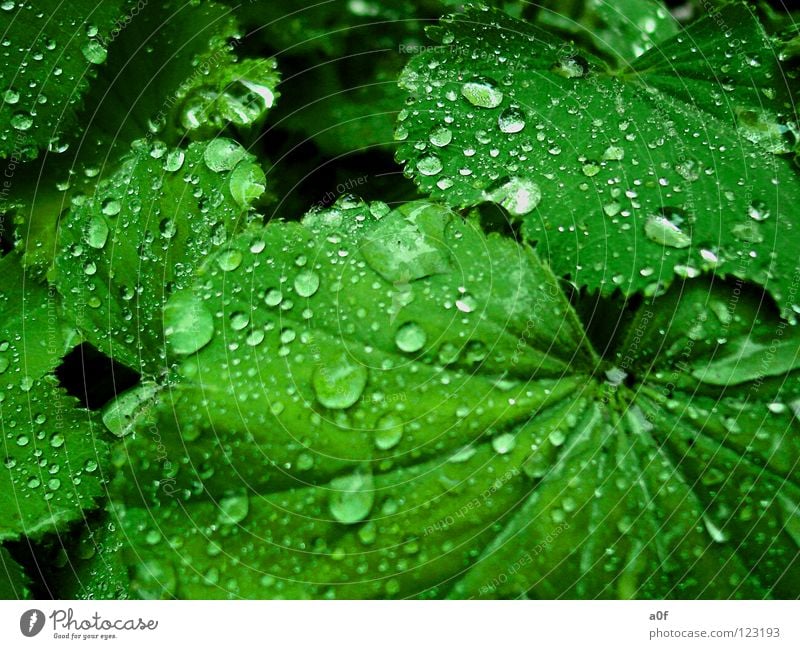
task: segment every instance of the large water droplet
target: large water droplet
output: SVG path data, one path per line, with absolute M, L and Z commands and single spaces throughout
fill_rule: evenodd
M 516 442 L 516 438 L 514 434 L 510 433 L 504 433 L 492 439 L 492 446 L 495 451 L 500 454 L 506 454 L 510 452 L 515 448 Z
M 243 255 L 242 252 L 236 249 L 230 249 L 220 252 L 217 258 L 217 264 L 222 271 L 229 272 L 235 271 L 240 266 L 243 259 Z
M 123 437 L 132 432 L 135 423 L 139 414 L 143 412 L 151 405 L 158 390 L 158 386 L 151 382 L 145 382 L 138 386 L 121 394 L 103 409 L 102 418 L 103 422 L 111 433 L 118 437 Z
M 723 543 L 727 541 L 729 537 L 728 532 L 717 526 L 708 516 L 704 515 L 703 519 L 706 529 L 714 542 L 719 543 Z
M 231 170 L 246 156 L 246 152 L 243 147 L 233 140 L 226 138 L 216 138 L 207 145 L 204 154 L 204 160 L 209 169 L 218 172 Z
M 429 135 L 429 140 L 434 146 L 443 147 L 449 144 L 452 140 L 452 132 L 447 128 L 443 126 L 433 128 Z
M 192 292 L 181 292 L 171 295 L 164 308 L 164 330 L 168 346 L 173 353 L 183 355 L 194 353 L 210 342 L 214 334 L 214 326 L 213 317 L 201 299 Z
M 754 221 L 765 221 L 769 217 L 770 213 L 769 208 L 765 202 L 756 200 L 751 203 L 748 208 L 748 214 Z
M 320 278 L 314 271 L 306 271 L 300 272 L 295 279 L 294 286 L 295 290 L 300 297 L 311 297 L 316 293 L 320 285 Z
M 170 151 L 167 155 L 163 166 L 165 171 L 172 172 L 178 171 L 182 166 L 185 159 L 185 155 L 184 151 L 180 149 L 175 149 L 177 150 Z
M 502 206 L 511 214 L 517 216 L 522 216 L 532 211 L 539 203 L 542 197 L 540 188 L 534 181 L 521 177 L 512 177 L 496 188 L 486 194 L 486 199 Z
M 99 41 L 95 40 L 91 40 L 82 47 L 82 52 L 87 61 L 93 64 L 102 64 L 107 59 L 107 51 Z
M 229 188 L 231 195 L 240 207 L 244 208 L 248 207 L 263 194 L 266 189 L 266 178 L 264 173 L 259 165 L 244 161 L 236 165 L 231 175 L 229 181 Z
M 249 512 L 249 497 L 245 494 L 238 494 L 222 498 L 219 503 L 219 510 L 218 519 L 221 523 L 230 525 L 239 523 L 245 519 Z
M 691 238 L 673 221 L 663 215 L 650 215 L 645 224 L 645 234 L 651 240 L 661 245 L 677 248 L 687 248 L 691 243 Z
M 369 514 L 374 503 L 375 496 L 374 485 L 371 473 L 363 472 L 357 472 L 352 474 L 338 477 L 331 481 L 330 486 L 332 492 L 329 499 L 329 511 L 335 520 L 344 524 L 353 524 L 364 520 Z
M 426 333 L 416 322 L 409 322 L 400 327 L 397 332 L 395 338 L 395 342 L 398 348 L 402 351 L 410 353 L 416 352 L 424 347 L 426 340 Z
M 731 232 L 736 239 L 748 243 L 761 243 L 764 239 L 764 235 L 760 230 L 760 226 L 755 222 L 748 222 L 736 224 L 731 228 Z
M 318 366 L 313 373 L 312 384 L 317 399 L 323 406 L 333 409 L 345 409 L 356 403 L 363 393 L 368 377 L 367 369 L 362 365 L 356 363 L 343 354 L 333 360 Z
M 489 79 L 485 78 L 477 78 L 469 82 L 464 83 L 461 88 L 461 94 L 474 106 L 486 108 L 493 108 L 499 106 L 503 100 L 503 93 L 497 88 L 495 83 Z
M 389 413 L 382 416 L 375 424 L 375 434 L 374 439 L 376 447 L 381 450 L 387 450 L 392 448 L 400 442 L 404 433 L 404 421 L 397 415 L 393 413 Z
M 86 227 L 86 234 L 85 239 L 87 244 L 91 247 L 97 249 L 101 249 L 105 246 L 109 232 L 109 228 L 105 220 L 101 217 L 95 215 L 88 223 Z
M 388 281 L 397 285 L 449 270 L 449 261 L 443 241 L 444 237 L 444 225 L 450 220 L 450 212 L 439 206 L 426 203 L 409 203 L 386 216 L 372 229 L 370 238 L 362 244 L 361 252 L 370 267 Z
M 416 165 L 417 170 L 422 174 L 428 176 L 436 175 L 442 170 L 443 166 L 441 160 L 436 156 L 432 155 L 428 155 L 419 159 Z
M 510 134 L 519 132 L 523 130 L 525 126 L 525 117 L 523 112 L 517 107 L 510 107 L 503 111 L 498 118 L 498 128 L 504 133 Z
M 567 56 L 560 59 L 553 65 L 552 70 L 556 74 L 565 78 L 579 78 L 585 76 L 589 69 L 588 61 L 584 58 L 580 56 Z
M 11 126 L 17 130 L 22 131 L 27 131 L 33 126 L 33 120 L 29 113 L 19 112 L 13 115 L 10 120 Z

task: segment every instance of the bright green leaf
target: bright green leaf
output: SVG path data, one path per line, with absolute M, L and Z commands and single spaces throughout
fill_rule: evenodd
M 116 174 L 100 182 L 94 196 L 74 199 L 70 213 L 62 223 L 54 279 L 73 322 L 91 343 L 112 358 L 135 369 L 156 375 L 163 366 L 163 333 L 160 319 L 166 298 L 173 292 L 191 283 L 196 265 L 250 219 L 250 204 L 264 188 L 264 176 L 244 148 L 231 139 L 219 138 L 191 145 L 186 149 L 169 149 L 161 144 L 138 140 Z
M 569 2 L 552 0 L 544 4 L 543 10 L 537 15 L 537 21 L 542 25 L 587 39 L 595 49 L 615 62 L 626 64 L 661 42 L 675 35 L 679 30 L 679 26 L 661 0 L 573 0 Z
M 104 494 L 102 465 L 106 457 L 106 447 L 101 438 L 95 436 L 98 429 L 90 413 L 77 407 L 77 400 L 66 395 L 52 374 L 62 355 L 77 341 L 66 328 L 60 317 L 55 293 L 25 276 L 15 255 L 6 255 L 0 263 L 6 284 L 0 297 L 2 312 L 0 319 L 0 429 L 2 433 L 0 480 L 0 541 L 25 536 L 35 539 L 48 532 L 63 529 L 66 523 L 82 518 L 82 512 L 95 506 L 96 499 Z
M 468 14 L 447 19 L 433 32 L 441 45 L 412 59 L 401 80 L 412 96 L 398 123 L 399 155 L 421 188 L 457 207 L 491 201 L 504 206 L 557 272 L 608 295 L 613 291 L 658 293 L 676 277 L 694 277 L 706 270 L 750 280 L 765 286 L 780 304 L 785 316 L 799 310 L 795 256 L 772 254 L 777 246 L 798 246 L 795 207 L 800 199 L 800 183 L 789 159 L 768 154 L 792 150 L 797 132 L 785 82 L 768 39 L 746 6 L 735 4 L 690 26 L 685 32 L 645 54 L 621 74 L 607 74 L 602 64 L 535 27 L 489 10 L 472 9 Z
M 185 349 L 177 373 L 114 462 L 122 471 L 115 490 L 124 529 L 132 536 L 133 588 L 144 597 L 613 597 L 795 597 L 800 565 L 795 517 L 799 498 L 798 373 L 748 381 L 744 395 L 696 381 L 690 370 L 747 344 L 759 344 L 778 327 L 788 344 L 800 335 L 747 293 L 726 318 L 718 304 L 729 304 L 731 288 L 693 281 L 641 306 L 616 351 L 617 366 L 595 358 L 555 280 L 528 249 L 476 229 L 475 224 L 432 204 L 414 203 L 394 211 L 343 201 L 333 209 L 308 215 L 302 225 L 276 223 L 241 234 L 206 263 L 192 292 L 215 323 L 213 336 Z
M 4 3 L 0 13 L 0 31 L 4 40 L 4 54 L 0 68 L 3 96 L 0 105 L 0 157 L 27 159 L 36 157 L 38 150 L 69 135 L 76 123 L 76 113 L 92 79 L 96 76 L 96 68 L 105 61 L 109 42 L 130 3 L 122 0 L 111 0 L 93 3 L 81 2 L 65 3 L 60 0 L 21 0 Z

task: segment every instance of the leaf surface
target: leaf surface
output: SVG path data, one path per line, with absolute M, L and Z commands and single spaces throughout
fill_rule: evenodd
M 749 280 L 766 287 L 789 317 L 800 308 L 794 287 L 797 269 L 793 256 L 774 254 L 778 243 L 797 246 L 796 209 L 800 186 L 790 160 L 778 155 L 792 150 L 797 129 L 787 87 L 768 39 L 746 5 L 733 4 L 648 52 L 619 74 L 606 73 L 602 64 L 534 26 L 493 11 L 477 9 L 447 19 L 432 33 L 440 45 L 413 58 L 400 81 L 412 96 L 398 123 L 399 158 L 422 189 L 458 208 L 489 201 L 503 205 L 558 273 L 607 295 L 613 292 L 656 294 L 678 277 L 694 277 L 705 271 Z

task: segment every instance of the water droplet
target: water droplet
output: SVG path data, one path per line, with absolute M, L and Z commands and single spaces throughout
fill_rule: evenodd
M 388 450 L 396 446 L 400 441 L 404 433 L 404 421 L 397 415 L 393 413 L 389 413 L 382 416 L 375 424 L 375 434 L 374 439 L 376 447 L 381 450 Z
M 400 327 L 397 332 L 395 338 L 395 342 L 398 348 L 402 351 L 410 353 L 416 352 L 424 347 L 427 337 L 425 332 L 416 322 L 409 322 Z
M 123 393 L 103 408 L 102 415 L 103 422 L 111 433 L 118 437 L 124 437 L 133 431 L 138 415 L 149 407 L 152 403 L 158 390 L 157 384 L 150 382 L 144 382 L 140 385 Z
M 220 253 L 217 258 L 217 264 L 222 271 L 229 272 L 235 271 L 240 266 L 243 259 L 243 255 L 242 252 L 236 249 L 228 249 L 221 252 Z
M 247 154 L 243 147 L 233 140 L 226 138 L 216 138 L 209 143 L 204 152 L 204 160 L 209 169 L 216 172 L 229 171 L 233 169 Z
M 526 178 L 518 177 L 512 177 L 485 195 L 486 199 L 502 206 L 511 214 L 515 216 L 522 216 L 528 214 L 539 204 L 542 195 L 538 184 Z
M 428 155 L 417 161 L 416 168 L 422 174 L 426 176 L 432 176 L 437 174 L 442 170 L 443 166 L 441 160 L 436 156 L 432 155 Z
M 448 128 L 441 126 L 433 128 L 429 135 L 429 140 L 434 146 L 443 147 L 449 144 L 452 140 L 452 132 Z
M 219 503 L 219 510 L 218 519 L 220 523 L 231 525 L 239 523 L 245 519 L 249 512 L 249 499 L 246 494 L 239 494 L 222 498 Z
M 704 515 L 703 519 L 706 529 L 714 542 L 719 543 L 723 543 L 727 541 L 729 537 L 728 533 L 717 526 L 708 516 Z
M 552 70 L 556 74 L 565 78 L 579 78 L 584 76 L 588 73 L 589 67 L 588 61 L 584 58 L 580 56 L 567 56 L 560 59 L 553 65 Z
M 232 329 L 236 331 L 240 331 L 244 329 L 248 326 L 250 319 L 249 315 L 247 313 L 240 311 L 234 311 L 230 316 L 230 324 Z
M 455 305 L 458 310 L 464 313 L 470 313 L 474 311 L 477 307 L 477 301 L 472 295 L 468 294 L 464 294 L 456 300 Z
M 364 520 L 369 514 L 373 506 L 375 498 L 374 484 L 371 474 L 366 472 L 357 472 L 352 474 L 338 477 L 332 480 L 330 484 L 331 493 L 329 500 L 329 511 L 335 520 L 344 524 L 353 524 Z
M 27 113 L 22 112 L 18 112 L 13 115 L 10 120 L 11 126 L 17 130 L 22 131 L 26 131 L 30 129 L 33 124 L 33 120 L 31 116 Z
M 748 208 L 748 214 L 754 221 L 765 221 L 769 217 L 770 213 L 767 204 L 762 201 L 753 201 Z
M 457 464 L 462 463 L 467 461 L 474 456 L 477 451 L 473 446 L 466 446 L 459 449 L 448 458 L 448 462 Z
M 604 152 L 602 156 L 603 160 L 612 161 L 621 161 L 624 157 L 624 149 L 618 146 L 609 146 Z
M 242 162 L 237 164 L 230 177 L 229 182 L 229 189 L 233 198 L 241 208 L 247 208 L 265 192 L 266 188 L 266 178 L 264 173 L 260 166 L 256 164 L 248 162 Z
M 82 47 L 82 52 L 87 61 L 93 64 L 100 64 L 104 63 L 107 57 L 107 51 L 99 41 L 95 40 L 91 40 Z
M 645 224 L 645 234 L 651 240 L 661 245 L 677 248 L 687 248 L 691 243 L 691 239 L 678 225 L 664 215 L 650 215 Z
M 101 249 L 105 246 L 109 232 L 109 228 L 105 220 L 101 217 L 95 215 L 88 223 L 86 227 L 86 234 L 85 239 L 87 244 L 91 247 L 97 249 Z
M 515 448 L 516 442 L 516 438 L 514 434 L 510 433 L 505 433 L 492 438 L 492 446 L 495 451 L 500 454 L 506 454 L 510 452 Z
M 280 305 L 283 299 L 283 295 L 279 289 L 273 289 L 268 290 L 265 296 L 265 302 L 267 305 L 272 307 Z
M 214 326 L 213 317 L 201 299 L 191 292 L 174 293 L 168 300 L 164 308 L 164 329 L 167 343 L 173 353 L 183 355 L 194 353 L 210 342 L 214 334 Z
M 119 214 L 121 210 L 121 202 L 113 198 L 106 198 L 102 203 L 101 212 L 107 216 L 115 216 Z
M 260 345 L 263 341 L 265 337 L 264 330 L 256 329 L 249 333 L 246 339 L 246 344 L 252 347 Z
M 317 399 L 323 406 L 333 409 L 345 409 L 356 403 L 363 393 L 368 377 L 367 369 L 363 366 L 352 361 L 343 354 L 333 360 L 318 366 L 315 370 L 312 377 L 312 384 Z
M 688 181 L 693 182 L 699 179 L 700 175 L 700 164 L 696 161 L 687 159 L 675 164 L 675 171 L 683 178 Z
M 178 171 L 183 165 L 185 158 L 185 154 L 183 150 L 179 149 L 175 149 L 167 154 L 163 167 L 165 171 L 172 172 Z
M 759 226 L 756 222 L 739 223 L 733 226 L 731 230 L 733 236 L 742 241 L 749 243 L 759 243 L 763 242 L 764 238 Z
M 520 132 L 525 128 L 525 115 L 518 107 L 510 107 L 503 111 L 498 118 L 498 126 L 501 132 L 509 134 Z
M 311 297 L 316 293 L 320 285 L 320 277 L 314 272 L 309 270 L 298 273 L 294 283 L 295 290 L 300 297 Z
M 494 82 L 486 78 L 477 78 L 469 82 L 463 84 L 461 88 L 461 94 L 474 106 L 486 108 L 494 108 L 498 106 L 502 103 L 504 95 L 496 86 Z
M 160 221 L 159 226 L 159 231 L 162 237 L 166 239 L 172 239 L 177 233 L 177 224 L 176 220 L 169 218 L 165 218 Z
M 451 212 L 439 206 L 427 203 L 409 203 L 383 218 L 370 232 L 370 238 L 362 244 L 361 251 L 365 259 L 371 268 L 389 282 L 399 286 L 427 276 L 449 271 L 449 261 L 447 250 L 442 241 L 444 225 L 450 220 Z
M 18 103 L 20 96 L 18 92 L 12 88 L 8 88 L 4 93 L 3 98 L 5 103 L 11 105 Z
M 598 162 L 594 161 L 586 161 L 582 166 L 581 170 L 584 175 L 588 177 L 592 177 L 596 175 L 600 172 L 602 167 Z

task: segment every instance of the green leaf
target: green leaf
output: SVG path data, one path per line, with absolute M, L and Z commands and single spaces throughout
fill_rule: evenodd
M 114 490 L 120 520 L 133 545 L 127 551 L 134 591 L 144 597 L 592 597 L 796 597 L 800 565 L 797 507 L 800 500 L 799 372 L 759 378 L 730 388 L 699 381 L 691 372 L 748 345 L 760 345 L 779 328 L 788 345 L 800 334 L 742 288 L 694 280 L 640 306 L 615 351 L 616 367 L 596 357 L 552 274 L 528 248 L 489 234 L 436 204 L 412 203 L 393 211 L 344 200 L 331 210 L 309 214 L 302 224 L 276 223 L 241 234 L 204 264 L 194 288 L 170 299 L 190 323 L 205 322 L 193 345 L 182 330 L 176 372 L 113 461 L 120 471 Z
M 45 270 L 52 264 L 59 216 L 68 207 L 72 196 L 93 193 L 98 180 L 111 175 L 134 141 L 143 137 L 175 146 L 187 135 L 193 139 L 212 138 L 231 127 L 245 135 L 259 127 L 276 96 L 277 76 L 274 59 L 240 59 L 233 47 L 240 37 L 237 22 L 227 7 L 210 1 L 198 5 L 170 1 L 148 3 L 126 22 L 109 46 L 108 58 L 85 98 L 80 125 L 64 135 L 46 157 L 16 169 L 10 192 L 3 196 L 6 209 L 13 212 L 19 248 L 25 251 L 26 265 Z M 153 52 L 169 53 L 165 56 L 154 56 Z
M 34 2 L 25 0 L 18 2 L 8 2 L 0 12 L 0 31 L 3 35 L 5 53 L 0 64 L 3 98 L 0 108 L 0 157 L 10 157 L 18 160 L 34 158 L 40 149 L 57 140 L 75 128 L 77 111 L 99 64 L 106 60 L 108 43 L 130 3 L 122 0 L 112 0 L 95 3 L 64 3 L 59 0 L 38 0 Z
M 168 149 L 161 143 L 136 142 L 116 173 L 100 182 L 94 196 L 76 198 L 61 228 L 53 278 L 76 327 L 83 332 L 85 338 L 108 356 L 139 371 L 154 375 L 163 369 L 163 333 L 160 314 L 168 294 L 191 283 L 196 266 L 249 220 L 251 205 L 265 189 L 265 176 L 248 151 L 232 140 L 219 138 L 206 142 L 192 144 L 186 149 Z
M 62 599 L 82 599 L 95 600 L 126 599 L 130 597 L 129 589 L 128 566 L 123 560 L 122 548 L 126 545 L 126 540 L 120 532 L 119 524 L 111 513 L 101 512 L 99 517 L 91 517 L 86 520 L 85 525 L 68 540 L 62 539 L 63 546 L 58 551 L 56 559 L 50 567 L 56 597 Z
M 546 27 L 585 39 L 595 50 L 615 63 L 626 64 L 661 42 L 675 35 L 680 26 L 660 0 L 618 0 L 612 3 L 605 0 L 574 0 L 566 2 L 545 2 L 543 9 L 537 17 L 537 22 Z
M 82 512 L 95 506 L 96 499 L 105 493 L 102 477 L 102 465 L 106 459 L 106 443 L 96 436 L 96 426 L 90 413 L 78 407 L 77 400 L 66 395 L 52 374 L 62 355 L 77 341 L 60 319 L 55 293 L 27 278 L 14 255 L 8 255 L 0 261 L 0 266 L 6 285 L 0 297 L 3 315 L 0 319 L 0 423 L 2 427 L 0 482 L 0 541 L 26 536 L 30 539 L 38 539 L 45 533 L 64 529 L 65 524 L 81 518 Z
M 178 370 L 179 378 L 163 393 L 155 424 L 142 425 L 138 435 L 115 458 L 122 465 L 135 458 L 134 481 L 124 478 L 117 487 L 135 500 L 132 484 L 160 486 L 157 497 L 163 499 L 164 538 L 183 537 L 193 558 L 195 543 L 201 543 L 167 496 L 186 492 L 212 494 L 212 501 L 187 503 L 187 514 L 209 520 L 220 516 L 218 506 L 236 523 L 248 512 L 255 526 L 270 525 L 272 506 L 288 498 L 297 509 L 308 500 L 328 512 L 328 483 L 345 491 L 318 533 L 320 540 L 368 513 L 369 493 L 356 494 L 354 504 L 346 491 L 372 484 L 387 486 L 404 477 L 424 474 L 450 457 L 469 458 L 477 449 L 468 449 L 487 430 L 521 427 L 531 414 L 562 398 L 588 380 L 592 353 L 581 339 L 580 327 L 547 268 L 542 267 L 531 252 L 497 236 L 488 237 L 439 205 L 410 204 L 389 214 L 379 205 L 340 203 L 335 209 L 309 215 L 303 224 L 279 222 L 241 235 L 205 265 L 191 295 L 200 302 L 195 308 L 213 315 L 214 333 L 198 339 L 199 352 L 186 354 Z M 165 541 L 133 552 L 145 551 L 134 580 L 145 597 L 183 569 L 165 551 Z M 189 598 L 219 591 L 182 573 L 175 588 L 163 588 Z M 130 505 L 122 517 L 145 534 L 147 513 Z M 197 557 L 199 571 L 224 569 L 217 558 L 205 565 L 207 539 Z M 446 477 L 428 474 L 431 488 L 446 488 Z M 295 514 L 298 538 L 310 531 Z M 242 596 L 264 594 L 242 583 Z M 451 474 L 454 481 L 463 470 L 453 462 Z M 543 317 L 559 326 L 538 327 Z
M 30 582 L 22 567 L 13 559 L 6 548 L 0 546 L 0 600 L 24 599 L 28 599 L 31 595 L 29 587 Z
M 602 64 L 535 27 L 493 11 L 476 9 L 443 21 L 433 34 L 442 45 L 414 58 L 401 79 L 412 95 L 398 125 L 399 156 L 422 189 L 456 207 L 491 201 L 504 206 L 557 272 L 607 295 L 612 292 L 657 294 L 677 276 L 694 277 L 704 270 L 751 280 L 767 288 L 787 316 L 800 309 L 795 289 L 796 261 L 792 255 L 772 255 L 777 245 L 798 245 L 794 206 L 800 198 L 800 184 L 789 159 L 772 155 L 792 149 L 796 131 L 784 77 L 768 40 L 746 6 L 735 4 L 690 26 L 685 32 L 645 54 L 621 74 L 608 74 Z

